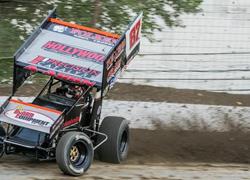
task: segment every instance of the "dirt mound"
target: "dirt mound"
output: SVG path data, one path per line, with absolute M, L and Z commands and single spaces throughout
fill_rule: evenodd
M 179 89 L 164 87 L 157 87 L 142 85 L 137 85 L 118 83 L 114 87 L 108 95 L 107 98 L 116 100 L 137 101 L 149 101 L 160 102 L 177 103 L 200 104 L 215 105 L 238 106 L 250 106 L 250 102 L 249 100 L 250 95 L 231 94 L 225 93 L 212 92 L 201 90 L 183 89 Z
M 116 100 L 137 101 L 148 101 L 163 102 L 176 103 L 201 104 L 216 105 L 239 106 L 250 106 L 250 102 L 249 100 L 250 95 L 241 95 L 222 93 L 212 92 L 197 90 L 184 89 L 180 89 L 161 87 L 157 87 L 141 85 L 137 85 L 118 83 L 114 87 L 108 94 L 107 98 Z M 42 88 L 41 84 L 25 84 L 22 88 L 17 94 L 17 96 L 33 96 L 37 94 Z M 7 96 L 11 94 L 11 86 L 0 86 L 0 96 Z
M 133 164 L 158 163 L 173 162 L 212 162 L 235 163 L 250 163 L 250 133 L 238 132 L 209 132 L 187 131 L 176 131 L 160 129 L 154 131 L 142 129 L 131 129 L 131 141 L 130 152 L 129 156 L 128 163 Z

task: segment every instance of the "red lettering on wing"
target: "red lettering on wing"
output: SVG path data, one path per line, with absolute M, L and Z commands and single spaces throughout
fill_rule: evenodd
M 39 56 L 38 56 L 30 62 L 33 64 L 37 64 L 45 59 L 45 57 Z
M 141 24 L 141 20 L 139 20 L 133 28 L 130 33 L 130 49 L 133 48 L 134 45 L 138 42 L 139 38 L 139 34 L 140 30 L 139 32 Z
M 29 62 L 31 63 L 33 62 L 37 64 L 35 65 L 29 65 L 25 67 L 25 69 L 36 72 L 38 71 L 46 75 L 53 76 L 59 79 L 61 79 L 74 82 L 78 84 L 85 84 L 91 86 L 92 86 L 96 83 L 91 82 L 88 80 L 84 79 L 87 75 L 89 79 L 90 77 L 88 76 L 98 76 L 101 72 L 94 69 L 79 66 L 72 64 L 66 63 L 53 59 L 47 58 L 42 56 L 38 56 L 33 60 Z
M 89 39 L 93 41 L 105 43 L 104 44 L 114 45 L 117 41 L 117 39 L 112 38 L 90 32 L 85 31 L 72 28 L 72 29 L 68 32 L 74 36 L 79 36 L 81 38 Z
M 43 44 L 43 48 L 49 48 L 50 49 L 54 47 L 57 43 L 53 41 L 48 41 L 44 46 Z
M 103 62 L 105 57 L 104 55 L 99 53 L 93 52 L 86 50 L 73 47 L 57 42 L 53 41 L 50 41 L 41 47 L 44 49 L 48 51 L 54 52 L 62 54 L 64 54 L 72 56 L 83 59 L 88 59 L 97 62 Z

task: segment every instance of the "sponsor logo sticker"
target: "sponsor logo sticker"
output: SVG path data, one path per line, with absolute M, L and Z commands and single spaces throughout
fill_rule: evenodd
M 17 106 L 17 108 L 12 110 L 10 110 L 6 112 L 5 113 L 6 116 L 17 121 L 28 124 L 33 125 L 45 127 L 49 127 L 53 124 L 54 120 L 49 117 L 40 113 L 28 110 L 24 110 L 22 106 Z
M 55 25 L 53 28 L 53 31 L 62 33 L 67 30 L 67 27 L 59 25 Z
M 59 25 L 52 24 L 48 27 L 48 31 L 49 30 L 60 33 L 67 35 L 72 36 L 76 38 L 77 38 L 89 41 L 96 43 L 103 44 L 110 46 L 114 46 L 117 41 L 117 39 L 113 38 L 98 34 L 91 32 L 78 29 L 74 28 L 67 27 Z
M 64 63 L 64 62 L 49 58 L 43 57 L 44 56 L 39 56 L 37 57 L 31 61 L 29 62 L 32 64 L 37 66 L 35 67 L 39 67 L 48 69 L 52 71 L 53 72 L 48 72 L 48 75 L 55 76 L 55 74 L 54 72 L 70 74 L 71 75 L 77 76 L 83 78 L 87 77 L 90 78 L 93 76 L 95 77 L 99 75 L 101 72 L 94 69 L 92 69 L 88 67 L 83 67 L 76 65 L 68 63 Z M 58 76 L 60 75 L 58 74 L 57 74 Z
M 140 42 L 141 40 L 141 36 L 142 22 L 142 18 L 143 14 L 141 13 L 135 20 L 129 29 L 126 33 L 126 54 L 127 58 L 133 56 L 132 52 Z
M 76 118 L 69 120 L 64 123 L 63 127 L 65 127 L 78 123 L 80 121 L 80 117 L 76 117 Z
M 105 55 L 95 52 L 94 52 L 84 49 L 74 47 L 61 43 L 54 41 L 49 41 L 41 47 L 47 51 L 53 52 L 65 55 L 72 57 L 75 57 L 81 59 L 85 59 L 93 61 L 97 63 L 101 63 L 104 61 Z

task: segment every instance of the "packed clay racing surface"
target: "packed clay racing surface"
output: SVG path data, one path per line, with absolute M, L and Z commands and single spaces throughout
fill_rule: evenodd
M 154 131 L 138 129 L 133 129 L 131 133 L 131 144 L 129 157 L 127 161 L 120 165 L 102 163 L 96 160 L 88 171 L 83 177 L 73 178 L 72 179 L 227 179 L 231 177 L 233 179 L 244 179 L 250 177 L 249 168 L 250 155 L 249 148 L 250 150 L 249 134 L 237 132 L 220 133 L 188 132 L 182 132 L 160 129 Z M 0 175 L 1 179 L 34 179 L 70 179 L 68 176 L 63 175 L 57 166 L 55 161 L 45 162 L 40 162 L 20 156 L 5 156 L 0 162 Z
M 249 142 L 250 133 L 241 131 L 239 129 L 226 132 L 216 132 L 191 130 L 187 131 L 181 130 L 177 130 L 156 124 L 156 130 L 136 129 L 131 129 L 131 140 L 129 156 L 127 161 L 120 165 L 107 164 L 96 160 L 88 171 L 84 176 L 72 179 L 248 179 L 250 176 L 250 140 Z M 112 91 L 107 98 L 111 99 L 120 100 L 149 101 L 163 101 L 180 103 L 212 104 L 234 106 L 240 103 L 244 106 L 249 106 L 247 95 L 234 95 L 202 91 L 182 90 L 177 90 L 169 88 L 160 88 L 144 86 L 128 86 L 124 84 L 118 84 Z M 55 161 L 45 162 L 40 162 L 20 156 L 9 156 L 4 156 L 0 161 L 0 180 L 11 179 L 70 179 L 72 178 L 62 174 Z M 7 87 L 0 90 L 3 95 L 8 95 L 9 89 Z M 24 93 L 19 96 L 27 96 Z M 32 87 L 28 89 L 32 92 Z
M 121 83 L 117 83 L 114 87 L 108 94 L 106 98 L 109 99 L 131 101 L 147 101 L 162 102 L 190 104 L 201 104 L 214 105 L 237 106 L 250 106 L 250 100 L 249 102 L 250 95 L 245 95 L 222 93 L 214 92 L 210 92 L 202 90 L 177 89 L 173 88 L 159 87 L 155 87 L 143 85 L 134 85 Z M 28 85 L 23 86 L 21 91 L 17 92 L 17 96 L 32 96 L 36 95 L 43 86 L 38 84 L 34 85 L 30 85 L 26 84 Z M 0 88 L 1 96 L 7 96 L 11 94 L 11 86 L 2 86 Z

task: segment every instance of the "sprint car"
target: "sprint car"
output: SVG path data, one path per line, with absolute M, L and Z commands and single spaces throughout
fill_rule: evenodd
M 51 160 L 55 159 L 59 167 L 63 173 L 74 176 L 79 176 L 86 172 L 91 165 L 95 154 L 101 161 L 113 163 L 119 163 L 126 159 L 128 153 L 129 143 L 129 122 L 121 117 L 108 116 L 101 120 L 101 114 L 103 98 L 115 83 L 120 74 L 125 70 L 129 63 L 139 52 L 141 36 L 142 16 L 142 12 L 133 20 L 123 34 L 119 35 L 63 21 L 56 16 L 56 9 L 53 9 L 34 32 L 29 37 L 17 51 L 14 55 L 13 86 L 12 93 L 4 103 L 0 106 L 0 156 L 12 154 L 19 154 L 31 157 L 40 160 Z M 48 77 L 46 83 L 33 100 L 28 102 L 18 99 L 15 94 L 27 80 L 37 74 Z

